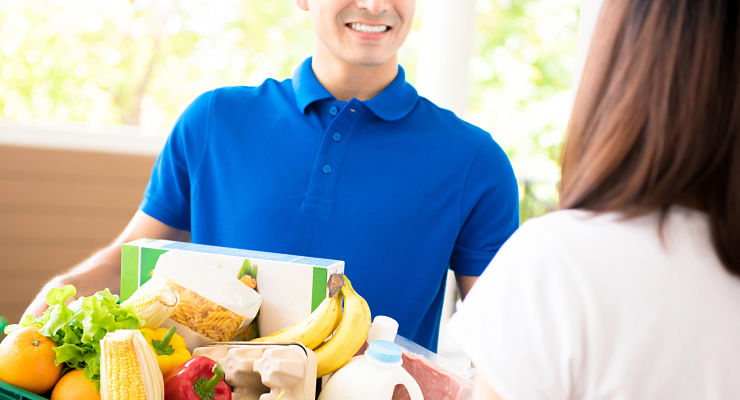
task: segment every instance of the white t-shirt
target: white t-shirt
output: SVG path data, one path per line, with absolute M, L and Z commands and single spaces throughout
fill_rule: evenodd
M 475 285 L 450 323 L 449 328 L 491 387 L 506 400 L 533 399 L 740 399 L 740 280 L 724 270 L 713 248 L 705 214 L 674 206 L 666 218 L 661 241 L 658 213 L 633 219 L 623 219 L 616 213 L 596 214 L 583 211 L 560 211 L 526 222 L 505 244 Z

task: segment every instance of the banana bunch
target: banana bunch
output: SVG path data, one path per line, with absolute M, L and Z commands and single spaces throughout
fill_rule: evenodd
M 337 370 L 347 364 L 350 360 L 360 349 L 367 339 L 371 325 L 371 314 L 367 302 L 352 287 L 348 279 L 344 277 L 345 284 L 340 290 L 344 300 L 344 311 L 335 331 L 329 339 L 314 350 L 318 362 L 317 377 L 321 377 Z
M 367 338 L 371 323 L 371 314 L 367 302 L 352 287 L 347 277 L 342 274 L 333 274 L 328 281 L 329 296 L 305 319 L 269 335 L 252 340 L 252 342 L 271 342 L 294 341 L 300 342 L 315 352 L 317 359 L 317 377 L 321 377 L 337 370 L 346 364 L 364 344 Z

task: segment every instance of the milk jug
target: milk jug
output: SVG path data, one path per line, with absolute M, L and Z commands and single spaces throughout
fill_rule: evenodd
M 391 400 L 396 385 L 401 384 L 405 386 L 409 393 L 411 400 L 423 400 L 423 395 L 417 383 L 402 366 L 401 348 L 394 343 L 383 340 L 375 340 L 370 343 L 365 355 L 355 357 L 346 365 L 334 373 L 321 391 L 318 400 Z
M 366 343 L 370 343 L 375 340 L 384 340 L 394 342 L 397 335 L 398 327 L 399 325 L 397 321 L 390 317 L 381 315 L 376 315 L 373 319 Z

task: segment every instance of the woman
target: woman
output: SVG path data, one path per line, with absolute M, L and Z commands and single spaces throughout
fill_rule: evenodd
M 605 0 L 594 36 L 564 144 L 559 211 L 526 223 L 506 243 L 473 288 L 452 324 L 478 369 L 475 393 L 476 398 L 535 399 L 740 399 L 740 13 L 737 0 Z

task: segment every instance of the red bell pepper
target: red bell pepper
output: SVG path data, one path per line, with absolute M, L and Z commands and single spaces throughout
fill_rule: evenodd
M 172 370 L 164 377 L 165 395 L 165 400 L 231 400 L 231 391 L 228 385 L 223 381 L 224 373 L 222 367 L 214 361 L 204 356 L 197 356 L 184 363 L 179 367 Z

